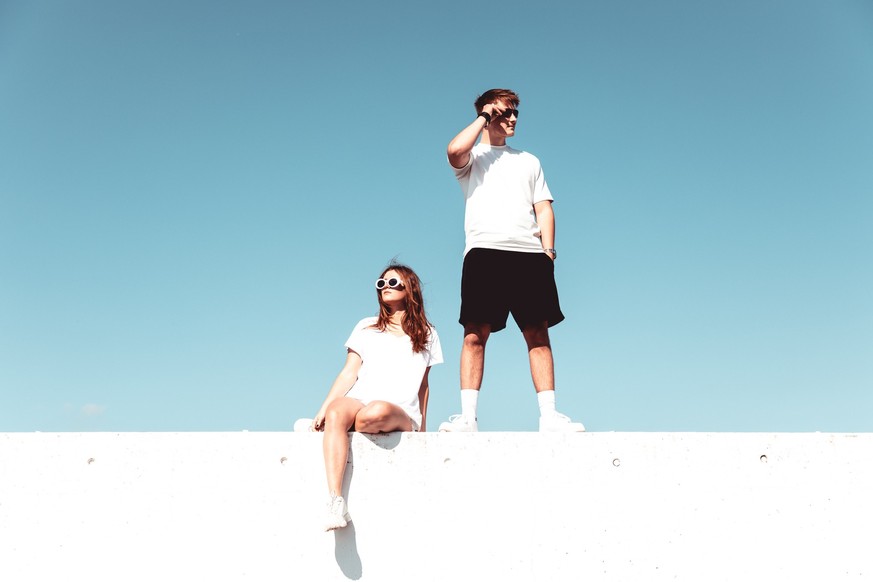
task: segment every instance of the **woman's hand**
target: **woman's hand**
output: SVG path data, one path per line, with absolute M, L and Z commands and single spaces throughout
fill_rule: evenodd
M 314 418 L 310 427 L 312 431 L 320 432 L 324 431 L 325 425 L 325 419 L 327 411 L 332 402 L 346 394 L 356 382 L 360 368 L 362 364 L 362 358 L 358 353 L 349 348 L 347 351 L 347 356 L 346 361 L 342 369 L 336 378 L 323 404 Z

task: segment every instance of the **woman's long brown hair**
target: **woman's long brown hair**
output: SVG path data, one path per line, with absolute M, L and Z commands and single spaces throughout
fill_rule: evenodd
M 381 278 L 392 269 L 400 275 L 406 290 L 406 312 L 402 322 L 402 328 L 404 332 L 411 340 L 414 353 L 420 353 L 426 349 L 429 337 L 431 325 L 425 314 L 424 303 L 420 280 L 414 271 L 408 266 L 392 262 L 382 271 Z M 381 331 L 385 331 L 389 323 L 391 313 L 383 302 L 381 290 L 377 290 L 377 295 L 380 307 L 377 322 L 372 326 Z

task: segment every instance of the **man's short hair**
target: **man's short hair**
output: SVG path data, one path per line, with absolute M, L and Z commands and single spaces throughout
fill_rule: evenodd
M 516 109 L 520 103 L 520 100 L 517 94 L 513 90 L 495 88 L 487 91 L 479 96 L 474 103 L 477 113 L 481 113 L 484 105 L 497 102 L 498 101 L 505 101 L 513 105 Z

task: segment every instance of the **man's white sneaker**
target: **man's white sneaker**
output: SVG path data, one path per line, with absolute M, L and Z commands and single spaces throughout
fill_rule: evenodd
M 439 427 L 439 432 L 477 432 L 478 428 L 476 419 L 469 420 L 463 415 L 457 414 L 449 417 L 448 421 L 441 423 Z
M 342 496 L 332 496 L 327 507 L 327 514 L 325 522 L 325 531 L 335 530 L 346 526 L 351 519 L 347 511 L 345 500 Z
M 540 416 L 539 423 L 539 432 L 584 432 L 585 428 L 583 424 L 579 422 L 573 422 L 570 418 L 565 415 L 556 412 L 550 413 Z

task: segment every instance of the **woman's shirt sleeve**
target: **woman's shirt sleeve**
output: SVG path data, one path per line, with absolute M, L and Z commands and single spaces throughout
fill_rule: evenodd
M 431 327 L 429 337 L 427 349 L 427 367 L 443 363 L 443 356 L 439 337 L 435 328 Z

